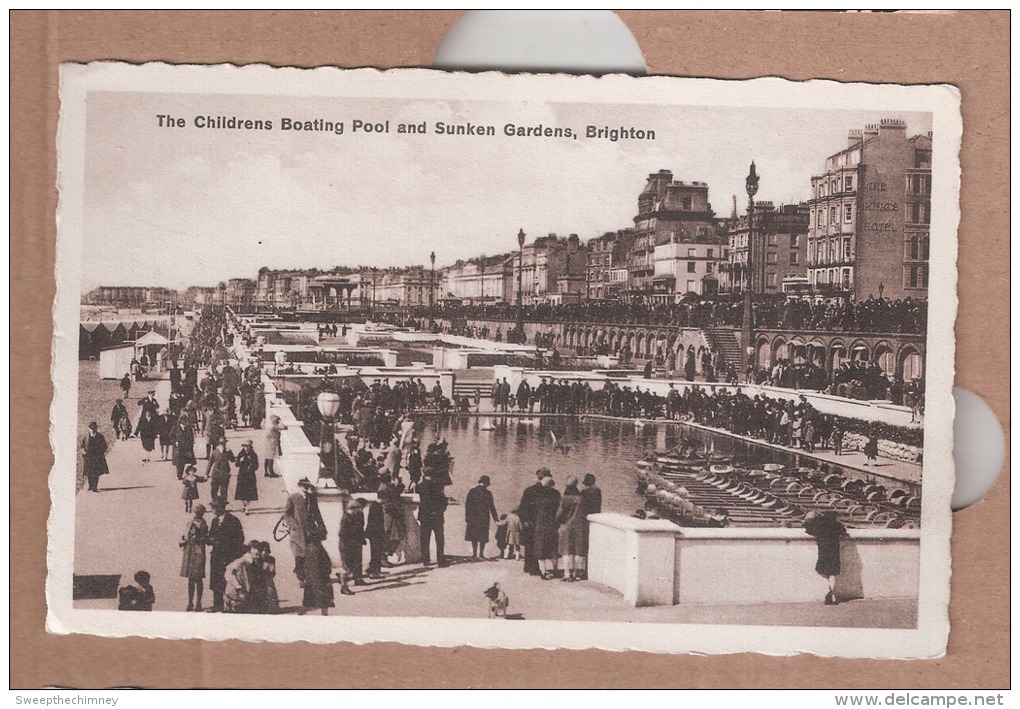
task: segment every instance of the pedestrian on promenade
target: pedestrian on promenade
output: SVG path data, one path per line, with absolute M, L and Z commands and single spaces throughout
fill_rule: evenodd
M 186 466 L 193 465 L 197 462 L 194 450 L 195 440 L 193 424 L 183 413 L 178 422 L 173 428 L 170 436 L 173 446 L 171 460 L 176 469 L 178 479 L 181 480 Z
M 499 518 L 495 508 L 493 496 L 488 488 L 491 482 L 489 476 L 484 475 L 479 478 L 478 484 L 468 492 L 464 504 L 466 526 L 465 540 L 472 544 L 472 559 L 484 558 L 485 547 L 489 540 L 489 533 L 490 519 L 498 522 Z
M 368 578 L 379 579 L 383 578 L 382 566 L 386 556 L 387 539 L 385 515 L 382 501 L 388 494 L 388 485 L 386 481 L 380 481 L 378 488 L 377 500 L 367 502 L 367 512 L 364 533 L 370 548 L 370 561 L 365 573 Z
M 192 512 L 193 501 L 199 499 L 200 496 L 198 488 L 198 484 L 207 480 L 208 478 L 198 475 L 196 466 L 190 465 L 185 468 L 184 474 L 182 478 L 183 488 L 181 499 L 185 501 L 185 512 L 189 513 Z
M 279 598 L 275 583 L 276 567 L 276 561 L 271 552 L 271 548 L 268 542 L 260 541 L 260 568 L 256 578 L 258 582 L 253 590 L 254 602 L 265 613 L 274 614 L 279 612 Z
M 275 461 L 282 455 L 281 440 L 281 431 L 287 429 L 287 426 L 281 423 L 279 416 L 273 415 L 270 418 L 270 425 L 266 433 L 266 439 L 264 453 L 264 473 L 265 477 L 279 477 L 275 470 Z
M 127 409 L 123 402 L 123 399 L 117 399 L 111 413 L 111 427 L 116 432 L 120 432 L 120 423 L 123 418 L 128 418 L 129 416 Z
M 321 542 L 317 540 L 308 540 L 305 550 L 303 575 L 305 579 L 302 604 L 299 614 L 303 615 L 309 610 L 318 608 L 323 616 L 328 615 L 328 609 L 334 606 L 334 598 L 331 579 L 332 575 L 331 561 Z
M 206 546 L 208 539 L 209 528 L 204 518 L 206 507 L 200 503 L 194 506 L 194 517 L 190 520 L 185 533 L 182 537 L 180 543 L 182 550 L 182 560 L 180 576 L 188 579 L 188 604 L 186 610 L 199 612 L 203 611 L 202 600 L 206 561 Z
M 349 499 L 345 507 L 338 533 L 338 546 L 341 562 L 341 571 L 339 575 L 341 584 L 341 595 L 355 595 L 349 585 L 361 586 L 366 585 L 363 576 L 363 547 L 367 541 L 365 531 L 365 519 L 363 511 L 363 504 L 360 499 Z
M 173 412 L 156 416 L 156 425 L 158 438 L 161 451 L 161 461 L 169 460 L 171 454 L 172 442 L 171 438 L 172 428 L 175 424 L 174 416 Z
M 831 434 L 834 452 L 838 456 L 843 454 L 844 430 L 841 423 L 837 418 L 832 425 L 832 434 Z
M 518 560 L 522 559 L 522 553 L 521 549 L 522 541 L 522 529 L 521 520 L 518 513 L 518 509 L 514 508 L 507 516 L 506 523 L 506 547 L 507 551 L 506 558 L 511 559 Z
M 245 553 L 230 563 L 225 570 L 225 589 L 224 593 L 225 611 L 231 613 L 259 613 L 263 610 L 256 604 L 258 593 L 256 589 L 260 584 L 261 562 L 261 543 L 257 540 L 250 540 L 247 545 Z
M 563 580 L 572 582 L 579 580 L 584 567 L 581 561 L 585 533 L 584 524 L 584 500 L 578 488 L 578 479 L 571 475 L 566 480 L 564 493 L 561 498 L 556 517 L 558 525 L 558 550 L 562 561 L 565 574 Z
M 815 569 L 817 573 L 826 579 L 828 588 L 824 601 L 826 605 L 838 605 L 838 599 L 835 593 L 836 578 L 841 571 L 840 540 L 848 536 L 847 531 L 837 518 L 835 511 L 826 510 L 819 513 L 815 512 L 810 512 L 805 519 L 805 531 L 816 539 L 818 552 Z
M 542 574 L 538 560 L 534 535 L 538 500 L 542 493 L 542 480 L 550 471 L 546 468 L 541 468 L 536 471 L 536 482 L 524 490 L 518 508 L 518 512 L 521 523 L 521 542 L 524 546 L 524 569 L 525 573 L 538 576 Z
M 119 383 L 121 389 L 123 393 L 123 399 L 126 400 L 130 399 L 129 395 L 132 384 L 130 376 L 127 372 Z
M 497 522 L 495 534 L 495 542 L 497 547 L 499 560 L 505 558 L 505 554 L 507 549 L 508 527 L 508 514 L 501 514 Z
M 259 465 L 258 457 L 253 448 L 253 440 L 247 440 L 242 446 L 241 451 L 236 455 L 237 477 L 235 492 L 235 499 L 242 502 L 242 513 L 247 515 L 250 502 L 258 500 L 257 477 L 257 472 Z
M 420 526 L 420 544 L 423 566 L 431 566 L 430 545 L 432 536 L 435 535 L 436 549 L 436 559 L 439 566 L 443 567 L 448 566 L 444 551 L 444 535 L 445 513 L 448 503 L 443 487 L 437 480 L 435 475 L 431 469 L 426 468 L 424 480 L 418 487 L 419 503 L 418 519 Z
M 110 473 L 105 455 L 108 449 L 108 445 L 104 436 L 98 432 L 98 424 L 93 420 L 88 426 L 88 431 L 81 441 L 80 447 L 83 457 L 83 472 L 88 482 L 88 491 L 99 492 L 98 485 L 100 476 Z
M 210 553 L 209 586 L 213 593 L 213 612 L 220 612 L 224 611 L 223 596 L 226 586 L 225 573 L 227 566 L 245 552 L 245 542 L 243 529 L 240 521 L 226 510 L 226 501 L 222 499 L 214 499 L 211 504 L 215 515 L 210 527 L 207 543 L 211 548 Z
M 134 574 L 134 583 L 123 587 L 118 590 L 118 610 L 129 611 L 152 611 L 155 601 L 155 596 L 151 581 L 151 577 L 148 572 L 141 570 Z
M 551 475 L 542 478 L 542 488 L 536 500 L 535 511 L 534 543 L 543 581 L 554 578 L 557 574 L 559 551 L 559 541 L 557 515 L 559 508 L 561 495 L 555 488 L 555 483 Z
M 582 524 L 583 532 L 580 556 L 580 578 L 587 580 L 587 560 L 589 549 L 590 523 L 587 516 L 602 513 L 602 490 L 597 486 L 595 475 L 589 473 L 584 476 L 581 490 L 582 504 Z
M 143 409 L 142 414 L 136 426 L 135 434 L 140 438 L 143 448 L 143 455 L 142 462 L 146 463 L 150 461 L 149 455 L 154 451 L 156 439 L 159 433 L 159 427 L 154 414 L 148 409 Z
M 303 477 L 297 483 L 299 490 L 289 496 L 286 502 L 283 518 L 289 532 L 288 539 L 295 562 L 294 572 L 301 586 L 304 587 L 304 581 L 306 549 L 310 540 L 320 541 L 326 539 L 326 528 L 320 512 L 316 495 L 315 485 L 307 477 Z
M 226 500 L 231 476 L 231 465 L 235 460 L 235 454 L 227 447 L 225 437 L 220 437 L 216 443 L 216 447 L 210 453 L 207 466 L 206 476 L 211 482 L 211 489 L 210 494 L 212 499 Z

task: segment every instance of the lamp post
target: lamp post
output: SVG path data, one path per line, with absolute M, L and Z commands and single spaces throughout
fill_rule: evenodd
M 338 484 L 337 475 L 337 459 L 334 426 L 334 421 L 340 406 L 340 397 L 333 391 L 323 391 L 318 396 L 316 400 L 317 407 L 322 418 L 320 433 L 320 467 L 319 478 L 325 477 L 333 480 L 334 484 Z M 322 474 L 327 471 L 326 475 Z
M 519 246 L 518 271 L 517 313 L 517 336 L 520 342 L 523 337 L 523 302 L 522 298 L 523 288 L 523 248 L 526 236 L 522 229 L 520 229 L 517 238 Z
M 741 331 L 742 346 L 741 350 L 744 355 L 741 363 L 743 372 L 746 376 L 749 366 L 752 361 L 754 350 L 752 339 L 752 293 L 755 267 L 753 258 L 754 250 L 754 196 L 758 190 L 759 179 L 754 162 L 752 161 L 749 173 L 745 181 L 745 187 L 749 198 L 748 209 L 748 224 L 747 261 L 745 270 L 746 280 L 744 291 L 742 324 Z
M 485 272 L 484 255 L 479 265 L 481 281 L 480 282 L 480 300 L 483 306 L 485 297 L 484 293 L 485 287 Z
M 429 296 L 429 330 L 432 331 L 434 326 L 434 267 L 436 256 L 434 251 L 430 253 L 430 263 Z

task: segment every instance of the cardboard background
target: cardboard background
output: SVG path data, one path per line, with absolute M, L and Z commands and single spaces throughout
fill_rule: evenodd
M 361 67 L 427 66 L 459 12 L 11 12 L 11 441 L 11 687 L 69 686 L 78 687 L 490 687 L 792 687 L 1009 688 L 1009 457 L 999 482 L 983 501 L 954 515 L 951 632 L 946 658 L 934 661 L 878 661 L 744 655 L 708 657 L 561 651 L 497 651 L 409 647 L 180 641 L 53 636 L 45 633 L 47 478 L 52 461 L 48 442 L 56 195 L 55 134 L 59 108 L 57 71 L 60 62 L 105 60 Z M 956 382 L 985 398 L 1009 433 L 1009 12 L 875 14 L 633 11 L 619 13 L 642 48 L 649 73 L 741 79 L 775 74 L 791 79 L 956 84 L 963 94 L 963 138 Z

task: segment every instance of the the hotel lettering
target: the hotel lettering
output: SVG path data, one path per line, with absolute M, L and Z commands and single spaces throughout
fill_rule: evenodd
M 880 181 L 865 181 L 864 186 L 864 191 L 873 194 L 867 195 L 873 199 L 864 202 L 863 208 L 864 212 L 899 213 L 899 204 L 895 202 L 882 201 L 883 193 L 887 191 L 887 183 Z M 895 231 L 894 224 L 887 222 L 869 222 L 862 225 L 864 231 L 878 232 Z

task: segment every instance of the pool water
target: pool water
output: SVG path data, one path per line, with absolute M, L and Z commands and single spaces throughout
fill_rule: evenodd
M 694 439 L 704 447 L 713 447 L 717 455 L 732 456 L 752 468 L 768 463 L 817 467 L 818 462 L 788 452 L 673 422 L 661 422 L 640 427 L 629 421 L 566 417 L 545 417 L 530 419 L 531 425 L 513 417 L 446 416 L 425 418 L 418 423 L 424 448 L 428 443 L 445 438 L 455 462 L 452 486 L 446 489 L 449 495 L 462 502 L 468 490 L 476 484 L 481 475 L 489 475 L 497 510 L 501 515 L 516 507 L 525 488 L 536 481 L 535 471 L 543 466 L 550 469 L 561 493 L 567 476 L 575 476 L 580 480 L 588 473 L 594 474 L 603 495 L 603 511 L 630 514 L 644 505 L 644 497 L 637 492 L 636 463 L 650 451 L 671 449 L 685 440 Z M 830 465 L 833 471 L 857 477 L 857 472 Z

